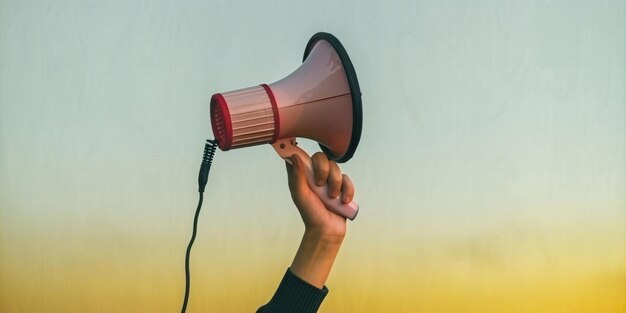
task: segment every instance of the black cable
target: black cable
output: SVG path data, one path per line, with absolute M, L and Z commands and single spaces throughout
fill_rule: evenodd
M 185 261 L 185 275 L 186 279 L 184 300 L 182 306 L 181 313 L 185 313 L 188 301 L 189 294 L 190 288 L 190 270 L 189 266 L 190 254 L 196 236 L 197 230 L 197 224 L 199 215 L 203 200 L 203 193 L 199 191 L 199 200 L 197 208 L 194 217 L 192 235 L 189 243 L 187 247 Z
M 217 142 L 216 140 L 207 140 L 205 145 L 203 158 L 198 179 L 199 191 L 199 201 L 195 212 L 191 238 L 187 247 L 185 261 L 185 275 L 186 281 L 184 298 L 181 313 L 185 313 L 187 307 L 190 289 L 190 268 L 189 263 L 191 250 L 196 237 L 198 220 L 203 200 L 203 194 L 208 178 L 208 176 L 216 148 Z

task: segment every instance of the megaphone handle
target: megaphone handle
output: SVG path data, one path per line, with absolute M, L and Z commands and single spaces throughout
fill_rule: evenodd
M 309 186 L 326 206 L 330 210 L 342 216 L 352 220 L 356 217 L 359 207 L 355 200 L 345 205 L 341 200 L 341 196 L 332 199 L 328 194 L 328 185 L 319 186 L 314 183 L 313 170 L 311 158 L 309 156 L 305 151 L 298 147 L 295 138 L 285 138 L 276 141 L 272 145 L 282 159 L 289 159 L 293 154 L 297 154 L 304 163 L 308 170 L 306 174 L 307 182 Z

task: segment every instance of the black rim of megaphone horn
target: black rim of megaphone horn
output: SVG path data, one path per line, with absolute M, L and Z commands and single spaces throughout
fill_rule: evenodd
M 362 125 L 362 108 L 361 93 L 356 73 L 351 61 L 345 49 L 338 39 L 330 33 L 320 32 L 312 36 L 307 45 L 304 53 L 303 62 L 306 60 L 312 49 L 319 40 L 325 40 L 335 49 L 342 63 L 347 78 L 351 93 L 353 114 L 351 139 L 347 150 L 342 156 L 337 156 L 328 148 L 320 143 L 321 150 L 333 160 L 339 163 L 345 162 L 351 159 L 355 152 L 360 140 Z

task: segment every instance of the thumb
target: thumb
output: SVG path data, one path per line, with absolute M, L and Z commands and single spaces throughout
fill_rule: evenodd
M 297 154 L 293 154 L 286 163 L 287 170 L 288 174 L 288 183 L 291 190 L 301 197 L 305 193 L 308 186 L 306 180 L 305 172 L 305 168 L 303 162 Z

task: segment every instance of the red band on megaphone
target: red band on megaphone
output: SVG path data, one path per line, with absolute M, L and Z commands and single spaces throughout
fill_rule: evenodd
M 259 86 L 262 86 L 266 92 L 270 100 L 272 107 L 274 118 L 274 133 L 272 141 L 272 143 L 276 141 L 280 132 L 279 110 L 278 109 L 276 100 L 274 95 L 270 87 L 266 84 L 262 84 Z
M 211 99 L 211 115 L 213 133 L 217 138 L 220 149 L 224 151 L 229 150 L 232 144 L 233 132 L 231 117 L 226 101 L 221 93 L 215 93 Z M 219 125 L 223 125 L 223 129 L 220 129 Z M 217 105 L 218 107 L 213 107 Z

